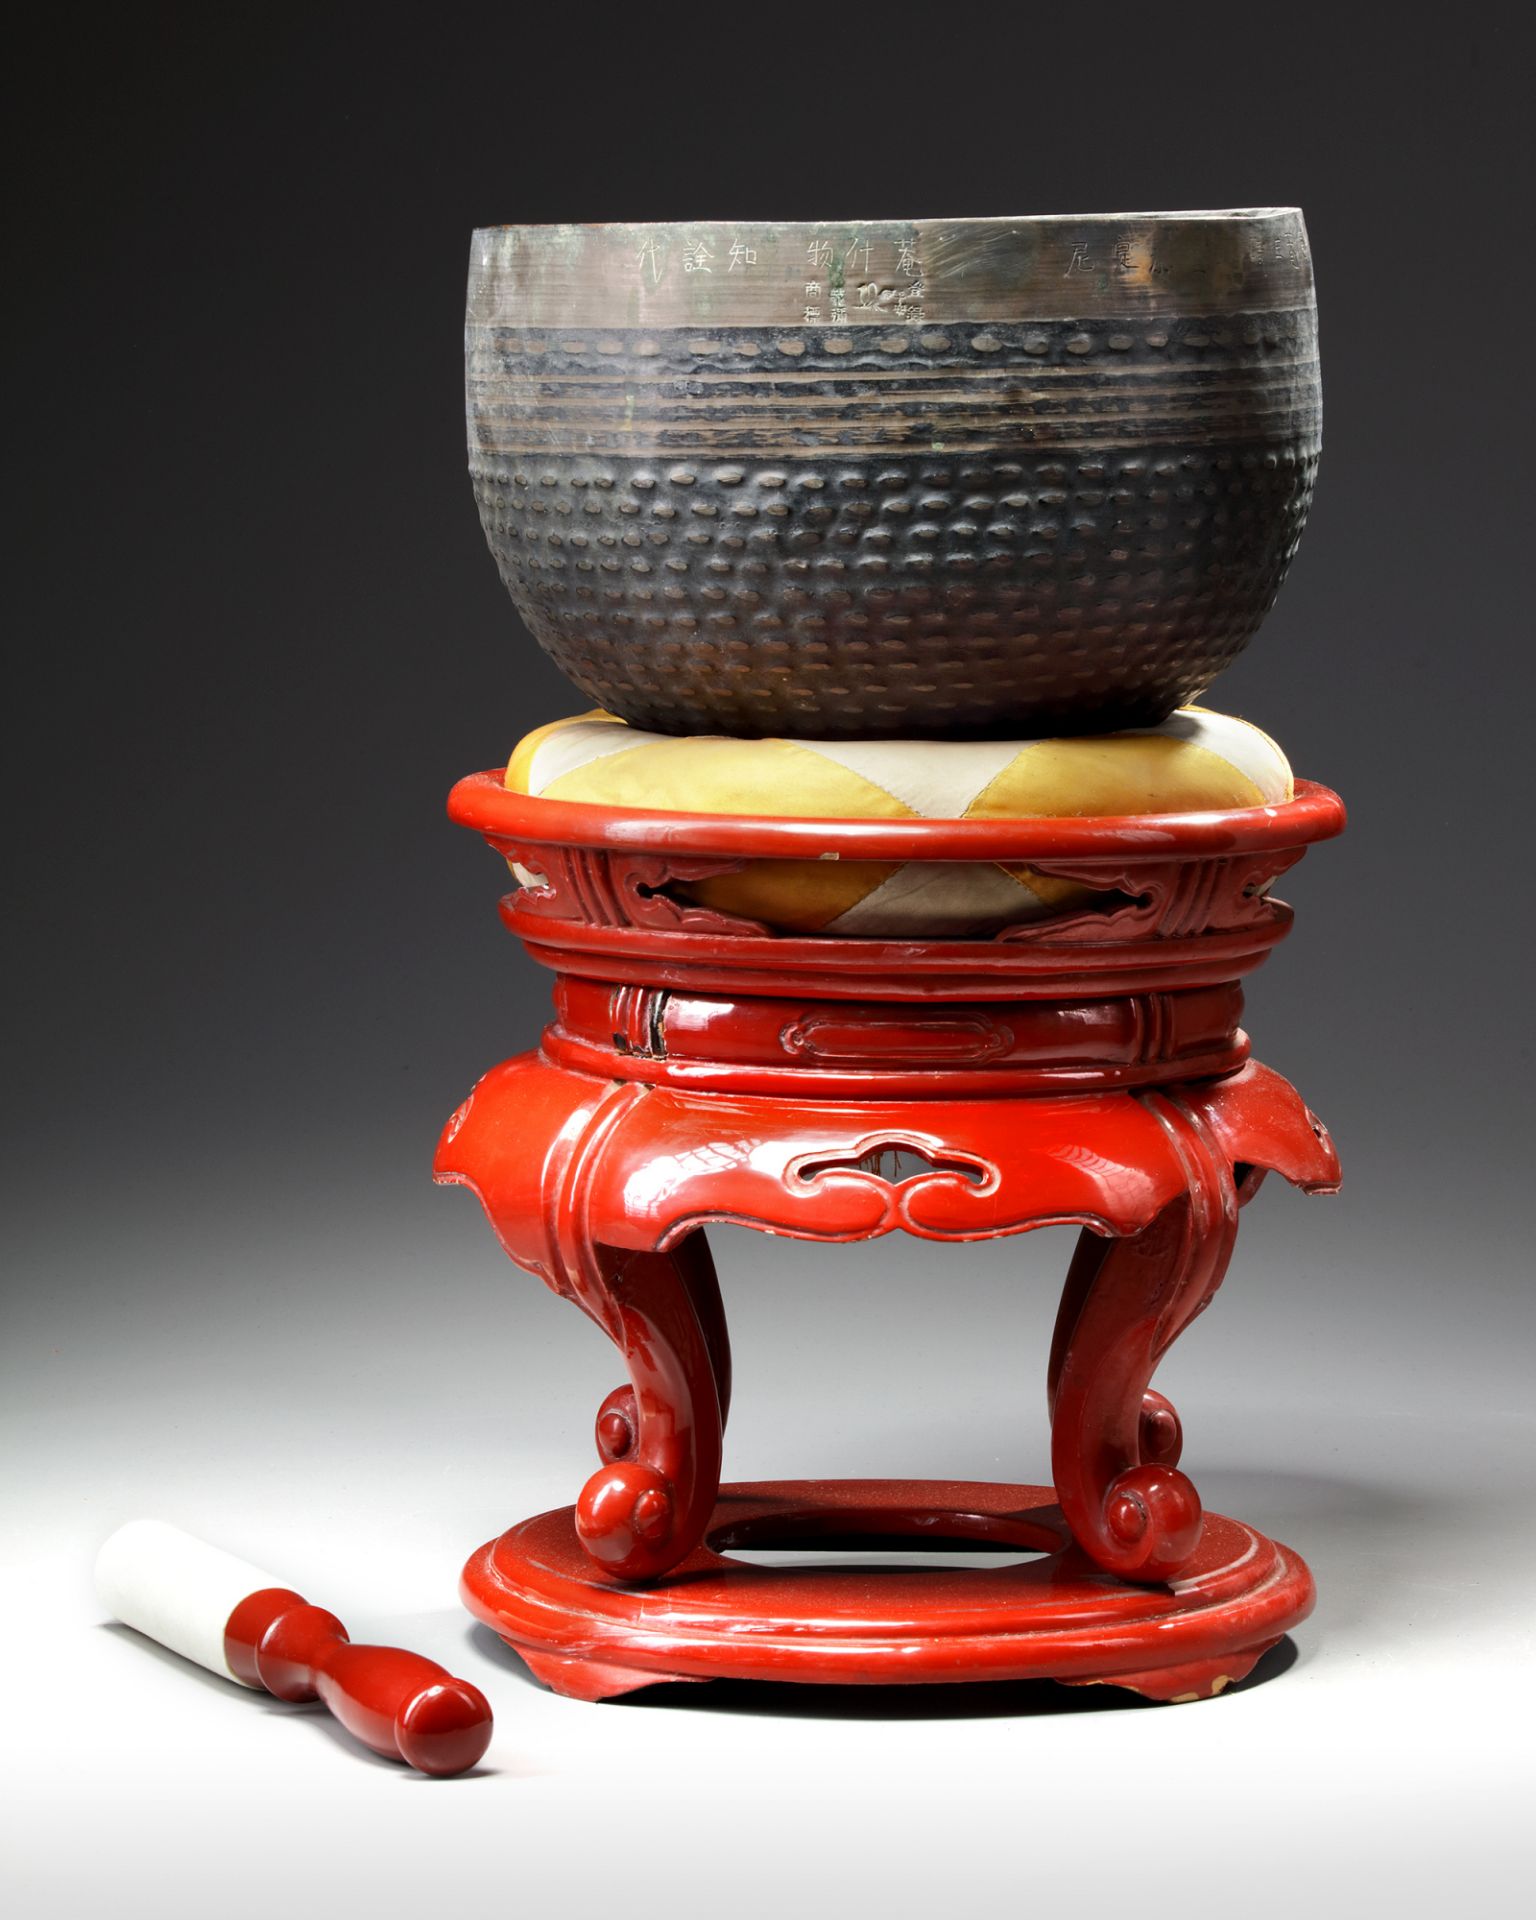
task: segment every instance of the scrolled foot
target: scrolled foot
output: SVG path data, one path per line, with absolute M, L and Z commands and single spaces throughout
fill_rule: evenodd
M 629 1458 L 638 1445 L 639 1423 L 636 1396 L 632 1386 L 624 1385 L 610 1392 L 600 1406 L 595 1423 L 595 1438 L 598 1455 L 605 1462 L 610 1464 Z
M 575 1507 L 575 1529 L 588 1555 L 607 1572 L 628 1580 L 646 1578 L 666 1570 L 677 1558 L 668 1549 L 675 1522 L 675 1503 L 672 1489 L 660 1472 L 640 1462 L 620 1461 L 604 1467 L 586 1483 Z
M 1172 1577 L 1189 1561 L 1201 1537 L 1203 1512 L 1197 1490 L 1185 1475 L 1168 1466 L 1144 1464 L 1119 1474 L 1106 1491 L 1103 1510 L 1104 1536 L 1091 1547 L 1095 1558 L 1115 1572 L 1136 1580 L 1159 1581 Z
M 597 1413 L 595 1441 L 603 1466 L 586 1484 L 575 1507 L 575 1529 L 588 1558 L 605 1573 L 623 1581 L 652 1581 L 685 1559 L 699 1544 L 718 1496 L 722 1422 L 716 1358 L 709 1344 L 695 1297 L 712 1274 L 701 1234 L 683 1243 L 690 1251 L 639 1251 L 593 1242 L 580 1245 L 582 1279 L 595 1315 L 619 1348 L 629 1369 L 629 1381 L 606 1396 Z
M 1176 1410 L 1168 1399 L 1160 1393 L 1149 1389 L 1143 1395 L 1139 1423 L 1139 1446 L 1143 1463 L 1167 1467 L 1176 1467 L 1181 1455 L 1183 1441 L 1182 1426 Z

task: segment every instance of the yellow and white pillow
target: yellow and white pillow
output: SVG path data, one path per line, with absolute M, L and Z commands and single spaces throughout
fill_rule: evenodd
M 1093 736 L 1025 741 L 761 740 L 646 734 L 601 711 L 553 723 L 530 733 L 513 752 L 504 780 L 509 791 L 611 807 L 694 812 L 871 819 L 982 819 L 1193 811 L 1283 802 L 1294 794 L 1290 765 L 1273 739 L 1243 720 L 1192 707 L 1180 710 L 1156 728 Z M 693 882 L 680 892 L 702 905 L 789 932 L 872 937 L 962 937 L 1079 908 L 1089 890 L 1030 870 L 984 863 L 864 863 L 829 861 L 754 861 L 742 872 Z

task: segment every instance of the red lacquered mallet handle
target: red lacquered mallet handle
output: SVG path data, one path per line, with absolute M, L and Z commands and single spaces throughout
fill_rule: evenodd
M 388 1758 L 398 1758 L 426 1774 L 451 1775 L 473 1767 L 486 1751 L 492 1732 L 492 1711 L 480 1690 L 424 1656 L 393 1647 L 352 1644 L 342 1623 L 331 1612 L 308 1604 L 293 1590 L 270 1588 L 247 1595 L 235 1608 L 225 1628 L 226 1659 L 235 1676 L 290 1703 L 318 1699 L 359 1741 Z
M 397 1648 L 352 1644 L 340 1620 L 254 1566 L 163 1523 L 139 1520 L 120 1529 L 103 1547 L 96 1566 L 101 1601 L 119 1619 L 214 1672 L 292 1703 L 318 1699 L 362 1742 L 385 1757 L 397 1758 L 428 1774 L 449 1775 L 470 1769 L 485 1753 L 492 1731 L 492 1713 L 480 1690 L 425 1657 Z

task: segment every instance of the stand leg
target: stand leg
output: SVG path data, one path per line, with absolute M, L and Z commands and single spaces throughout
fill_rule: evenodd
M 713 1258 L 703 1229 L 695 1229 L 674 1250 L 706 1343 L 714 1376 L 722 1430 L 728 1417 L 732 1386 L 732 1360 L 725 1311 Z
M 654 1578 L 677 1564 L 699 1544 L 718 1496 L 723 1422 L 719 1370 L 723 1363 L 728 1375 L 723 1312 L 707 1247 L 697 1232 L 667 1252 L 628 1251 L 594 1244 L 583 1261 L 585 1288 L 605 1298 L 604 1321 L 628 1362 L 630 1385 L 609 1395 L 598 1417 L 599 1450 L 606 1463 L 587 1483 L 576 1505 L 576 1530 L 588 1555 L 605 1571 L 627 1581 Z
M 672 1256 L 695 1311 L 710 1358 L 723 1429 L 728 1416 L 732 1375 L 728 1330 L 715 1267 L 704 1231 L 695 1229 L 672 1250 Z M 634 1388 L 627 1384 L 614 1389 L 601 1404 L 594 1428 L 598 1457 L 609 1464 L 630 1457 L 638 1441 L 639 1422 Z
M 1080 1234 L 1069 1269 L 1055 1325 L 1049 1362 L 1047 1388 L 1049 1412 L 1054 1416 L 1058 1384 L 1065 1358 L 1084 1305 L 1113 1242 L 1084 1228 Z M 1183 1443 L 1182 1424 L 1172 1403 L 1161 1393 L 1149 1388 L 1143 1392 L 1138 1432 L 1140 1460 L 1170 1467 L 1178 1465 Z
M 1054 1335 L 1048 1376 L 1053 1474 L 1062 1510 L 1080 1547 L 1100 1566 L 1127 1579 L 1154 1582 L 1169 1579 L 1189 1562 L 1201 1537 L 1202 1509 L 1196 1489 L 1176 1465 L 1183 1444 L 1180 1423 L 1172 1405 L 1148 1386 L 1166 1348 L 1208 1303 L 1224 1276 L 1236 1235 L 1239 1199 L 1231 1168 L 1201 1122 L 1186 1109 L 1149 1097 L 1174 1132 L 1190 1170 L 1189 1190 L 1140 1233 L 1118 1241 L 1083 1232 L 1069 1270 Z

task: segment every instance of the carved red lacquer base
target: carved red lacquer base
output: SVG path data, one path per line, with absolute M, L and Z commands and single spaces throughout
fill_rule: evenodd
M 1311 1579 L 1297 1557 L 1237 1523 L 1206 1515 L 1180 1463 L 1179 1417 L 1149 1382 L 1162 1355 L 1221 1285 L 1243 1206 L 1271 1170 L 1314 1192 L 1338 1183 L 1328 1136 L 1285 1080 L 1249 1058 L 1239 983 L 1290 925 L 1268 882 L 1344 822 L 1336 796 L 1307 784 L 1288 805 L 1199 815 L 1007 822 L 825 822 L 632 813 L 513 796 L 485 774 L 456 787 L 450 810 L 539 880 L 503 903 L 509 926 L 558 976 L 555 1019 L 539 1048 L 488 1073 L 443 1132 L 436 1176 L 474 1189 L 510 1257 L 582 1307 L 621 1351 L 629 1377 L 598 1409 L 598 1467 L 573 1508 L 519 1526 L 469 1562 L 465 1598 L 555 1688 L 591 1699 L 663 1678 L 762 1675 L 811 1681 L 1015 1677 L 1112 1680 L 1157 1698 L 1202 1697 L 1239 1675 L 1311 1606 Z M 1053 1490 L 883 1483 L 725 1489 L 719 1485 L 731 1371 L 724 1313 L 703 1229 L 714 1220 L 815 1240 L 852 1241 L 900 1229 L 930 1239 L 980 1239 L 1068 1221 L 1081 1226 L 1047 1367 Z M 691 903 L 688 884 L 760 858 L 1022 863 L 1090 889 L 1081 912 L 984 939 L 927 942 L 778 936 Z M 766 1571 L 727 1557 L 728 1547 L 871 1535 L 978 1540 L 1039 1555 L 1012 1570 Z
M 1246 1675 L 1263 1652 L 1312 1609 L 1312 1580 L 1300 1558 L 1239 1522 L 1207 1514 L 1199 1546 L 1174 1584 L 1142 1585 L 1110 1579 L 1076 1545 L 1049 1488 L 873 1481 L 723 1487 L 703 1543 L 679 1565 L 663 1589 L 619 1584 L 592 1567 L 567 1508 L 530 1519 L 480 1550 L 465 1569 L 463 1592 L 472 1611 L 515 1646 L 534 1673 L 558 1691 L 588 1699 L 610 1697 L 664 1680 L 781 1679 L 832 1684 L 891 1684 L 1052 1678 L 1075 1684 L 1110 1681 L 1161 1701 L 1210 1697 Z M 938 1565 L 764 1566 L 731 1557 L 733 1550 L 858 1548 L 873 1543 L 900 1549 L 917 1564 L 937 1543 L 1010 1554 L 997 1566 Z
M 1049 1488 L 924 1480 L 835 1480 L 722 1488 L 705 1537 L 661 1589 L 621 1585 L 595 1570 L 575 1531 L 570 1506 L 525 1522 L 475 1554 L 464 1573 L 468 1608 L 500 1633 L 556 1692 L 599 1700 L 667 1680 L 809 1680 L 846 1686 L 883 1686 L 940 1680 L 1104 1680 L 1156 1699 L 1204 1699 L 1240 1679 L 1311 1607 L 1311 1576 L 1298 1557 L 1248 1526 L 1208 1512 L 1198 1547 L 1175 1582 L 1148 1587 L 1107 1577 L 1074 1542 Z M 866 1547 L 873 1540 L 919 1560 L 937 1542 L 976 1549 L 1012 1549 L 1024 1556 L 997 1567 L 767 1567 L 732 1557 L 732 1549 Z

